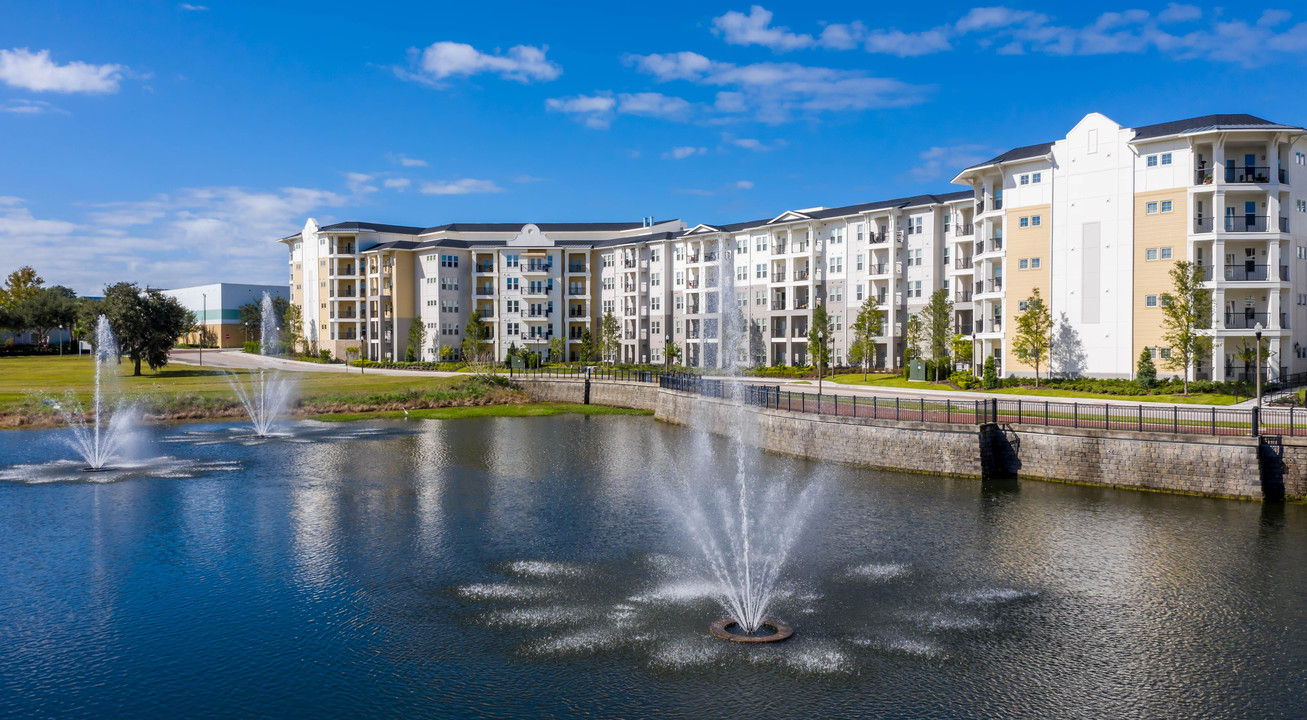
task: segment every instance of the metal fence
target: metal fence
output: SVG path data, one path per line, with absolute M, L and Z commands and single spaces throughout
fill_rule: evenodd
M 1118 404 L 994 399 L 944 399 L 840 395 L 784 391 L 777 386 L 740 384 L 694 375 L 663 374 L 659 387 L 737 401 L 753 406 L 813 414 L 901 421 L 973 424 L 988 423 L 1021 424 L 1090 429 L 1140 431 L 1185 434 L 1242 436 L 1271 435 L 1307 435 L 1307 411 L 1293 407 L 1242 409 L 1151 404 Z
M 606 368 L 599 366 L 561 366 L 553 367 L 522 369 L 508 368 L 509 378 L 529 378 L 533 377 L 583 379 L 587 377 L 593 380 L 616 380 L 646 383 L 659 383 L 661 378 L 668 374 L 660 371 L 638 370 L 614 368 Z

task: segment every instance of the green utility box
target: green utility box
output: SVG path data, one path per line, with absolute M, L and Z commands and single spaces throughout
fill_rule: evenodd
M 926 381 L 926 366 L 923 360 L 917 359 L 909 361 L 909 380 L 916 381 Z

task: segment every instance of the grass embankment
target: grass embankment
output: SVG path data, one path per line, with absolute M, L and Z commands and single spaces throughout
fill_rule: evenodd
M 576 411 L 567 404 L 537 404 L 503 378 L 403 376 L 306 372 L 282 372 L 283 377 L 294 378 L 296 395 L 287 414 L 314 418 L 402 417 L 407 409 L 412 417 L 450 418 L 483 415 L 513 415 L 536 416 Z M 152 420 L 172 420 L 244 417 L 244 413 L 229 383 L 227 371 L 175 364 L 134 378 L 129 363 L 107 367 L 110 372 L 103 380 Z M 58 412 L 41 401 L 48 397 L 63 403 L 69 394 L 82 403 L 88 403 L 94 391 L 94 369 L 89 357 L 25 357 L 0 359 L 0 427 L 39 427 L 59 424 Z M 234 371 L 239 380 L 246 381 L 251 371 Z M 590 413 L 611 412 L 617 409 L 586 408 Z
M 1212 393 L 1128 395 L 1084 392 L 1053 388 L 1037 388 L 1031 387 L 961 390 L 946 382 L 916 381 L 904 380 L 900 374 L 870 374 L 864 382 L 862 374 L 844 374 L 829 378 L 832 382 L 845 385 L 877 386 L 910 389 L 924 389 L 948 391 L 963 394 L 974 393 L 1029 396 L 1075 400 L 1112 400 L 1126 402 L 1175 404 L 1232 405 L 1248 398 L 1238 398 L 1232 395 Z

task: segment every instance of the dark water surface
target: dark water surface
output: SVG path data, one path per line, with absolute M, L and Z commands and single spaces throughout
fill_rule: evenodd
M 774 615 L 795 627 L 794 639 L 771 646 L 738 646 L 710 638 L 707 626 L 723 615 L 669 506 L 668 475 L 734 476 L 724 443 L 646 417 L 567 417 L 356 424 L 376 435 L 314 429 L 313 442 L 219 443 L 230 425 L 179 426 L 150 430 L 161 453 L 229 466 L 194 477 L 130 477 L 111 482 L 0 483 L 0 717 L 536 717 L 1271 718 L 1307 716 L 1307 509 L 1028 482 L 990 486 L 977 481 L 881 473 L 767 457 L 760 482 L 823 483 L 819 504 L 785 573 Z M 59 431 L 0 432 L 0 466 L 68 457 Z

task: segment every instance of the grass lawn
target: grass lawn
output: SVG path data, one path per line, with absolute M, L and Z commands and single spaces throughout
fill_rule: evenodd
M 949 390 L 960 395 L 970 393 L 982 393 L 1060 398 L 1075 400 L 1113 400 L 1127 402 L 1175 404 L 1232 405 L 1249 398 L 1214 393 L 1182 395 L 1170 394 L 1129 396 L 1082 392 L 1050 388 L 1004 388 L 985 391 L 980 389 L 969 391 L 958 390 L 946 383 L 939 383 L 905 380 L 899 374 L 871 374 L 865 382 L 860 374 L 844 374 L 831 377 L 832 382 L 847 385 L 876 386 L 912 389 Z
M 0 412 L 29 404 L 29 393 L 36 392 L 59 396 L 71 389 L 85 401 L 93 393 L 94 371 L 92 360 L 87 356 L 0 358 Z M 297 397 L 306 401 L 344 396 L 361 396 L 418 391 L 449 390 L 466 379 L 457 377 L 441 378 L 422 376 L 405 376 L 282 371 L 283 375 L 293 376 L 297 384 Z M 155 373 L 145 368 L 141 377 L 132 377 L 130 363 L 125 361 L 121 364 L 107 367 L 116 371 L 110 379 L 123 394 L 132 399 L 173 396 L 180 394 L 200 396 L 204 398 L 231 397 L 232 393 L 224 370 L 172 364 Z M 251 371 L 237 370 L 236 374 L 245 375 Z
M 533 403 L 523 404 L 415 409 L 406 414 L 402 411 L 386 411 L 371 413 L 340 413 L 314 416 L 314 419 L 326 421 L 340 421 L 381 418 L 454 419 L 473 417 L 544 417 L 568 413 L 595 415 L 653 415 L 651 411 L 606 406 L 565 403 Z
M 912 381 L 903 379 L 900 374 L 869 374 L 864 382 L 862 373 L 837 375 L 827 379 L 833 383 L 848 385 L 877 386 L 912 389 L 918 389 L 953 390 L 952 386 L 945 383 L 935 383 L 927 381 Z

